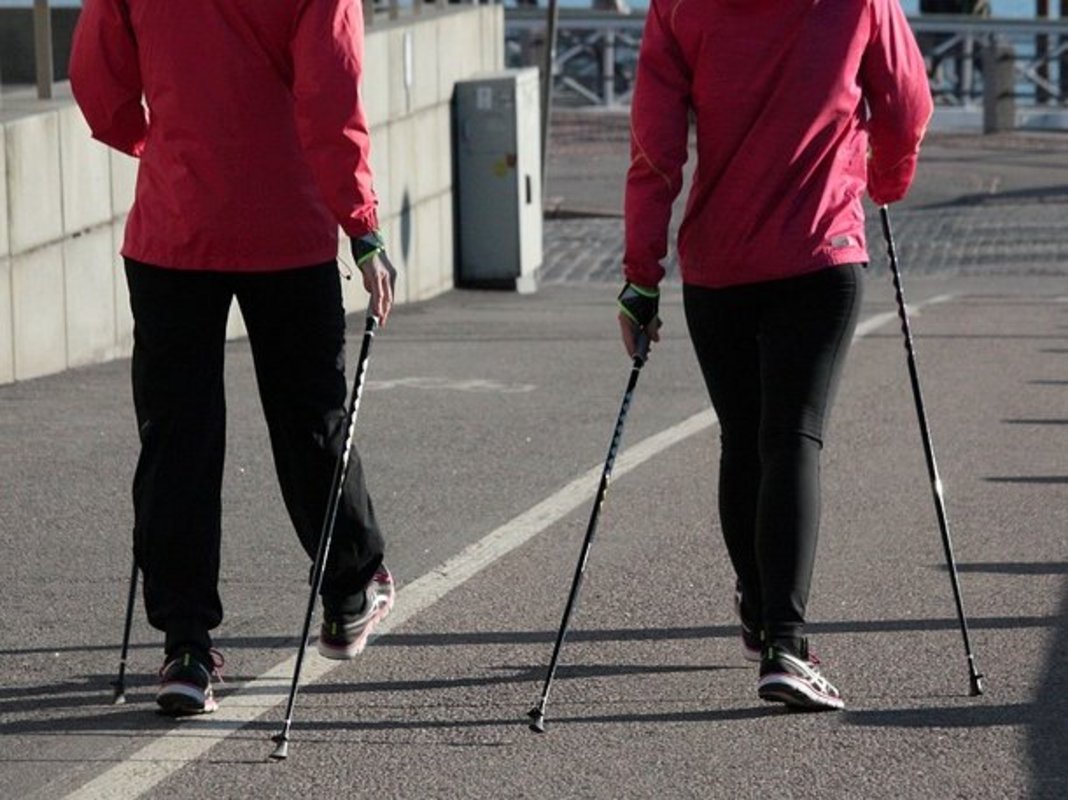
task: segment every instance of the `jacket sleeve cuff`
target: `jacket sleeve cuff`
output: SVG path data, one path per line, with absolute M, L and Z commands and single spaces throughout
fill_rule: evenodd
M 882 170 L 877 169 L 874 162 L 869 162 L 867 181 L 869 195 L 877 205 L 884 205 L 899 201 L 905 197 L 912 182 L 916 168 L 916 156 L 911 156 L 901 160 L 890 169 Z
M 342 228 L 346 235 L 355 240 L 378 231 L 380 227 L 375 206 L 371 206 L 355 214 L 342 222 Z
M 631 284 L 655 291 L 666 272 L 657 262 L 650 265 L 642 265 L 624 264 L 624 279 Z

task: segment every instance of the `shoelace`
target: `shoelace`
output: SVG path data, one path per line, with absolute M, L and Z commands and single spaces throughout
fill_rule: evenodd
M 225 683 L 222 673 L 222 668 L 225 664 L 225 659 L 221 652 L 214 648 L 210 648 L 208 654 L 211 660 L 211 669 L 205 668 L 211 678 L 220 683 Z M 183 655 L 166 661 L 160 668 L 158 673 L 161 678 L 168 668 L 179 658 L 183 657 L 189 653 L 183 653 Z
M 211 676 L 219 683 L 225 683 L 222 673 L 222 668 L 225 664 L 225 660 L 221 652 L 214 648 L 209 648 L 209 655 L 212 660 L 212 668 L 210 672 Z

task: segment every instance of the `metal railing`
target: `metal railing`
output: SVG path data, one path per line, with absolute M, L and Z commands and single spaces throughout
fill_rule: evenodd
M 628 104 L 633 87 L 634 70 L 645 17 L 643 12 L 624 13 L 563 8 L 559 10 L 555 58 L 553 62 L 554 102 L 572 105 L 619 106 Z M 516 8 L 505 10 L 505 57 L 507 66 L 543 65 L 545 50 L 545 12 L 537 9 Z
M 1042 106 L 1068 106 L 1068 19 L 1006 19 L 932 16 L 910 20 L 929 64 L 932 88 L 937 103 L 948 105 L 973 105 L 982 97 L 983 77 L 979 68 L 984 49 L 1012 47 L 1015 79 L 1014 95 L 1018 104 Z
M 1003 19 L 973 16 L 926 15 L 910 17 L 910 22 L 928 62 L 933 96 L 940 105 L 971 106 L 983 101 L 982 53 L 985 47 L 1012 48 L 1015 79 L 1013 93 L 1017 106 L 1068 107 L 1068 19 Z M 560 8 L 553 71 L 555 102 L 572 105 L 625 106 L 630 98 L 645 13 Z M 506 13 L 506 59 L 509 66 L 541 65 L 544 59 L 546 14 L 541 8 L 507 8 Z M 50 1 L 33 0 L 34 47 L 37 95 L 43 99 L 52 98 L 54 78 Z M 362 0 L 366 26 L 452 5 L 458 2 L 474 4 L 480 0 Z
M 48 99 L 53 96 L 54 76 L 54 59 L 51 17 L 52 6 L 50 0 L 33 0 L 33 35 L 37 98 Z M 462 4 L 486 4 L 488 0 L 387 0 L 361 0 L 365 26 L 370 28 L 378 22 L 396 20 L 408 15 L 419 15 L 427 11 L 447 8 L 451 5 Z
M 997 46 L 1000 53 L 1011 47 L 1015 79 L 1012 90 L 1017 106 L 1067 107 L 1068 103 L 1068 19 L 1006 19 L 974 16 L 927 15 L 908 18 L 928 64 L 933 96 L 939 105 L 971 106 L 983 103 L 983 51 Z M 630 100 L 645 14 L 639 11 L 627 14 L 560 9 L 553 74 L 555 102 L 564 105 L 625 106 Z M 510 66 L 540 64 L 544 50 L 545 17 L 543 10 L 511 9 L 506 11 L 506 60 Z

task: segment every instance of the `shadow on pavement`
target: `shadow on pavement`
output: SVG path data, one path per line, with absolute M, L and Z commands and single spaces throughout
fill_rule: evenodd
M 1005 191 L 976 193 L 963 195 L 946 201 L 914 206 L 917 210 L 932 210 L 965 206 L 1010 204 L 1014 205 L 1032 203 L 1068 203 L 1068 185 L 1053 186 Z

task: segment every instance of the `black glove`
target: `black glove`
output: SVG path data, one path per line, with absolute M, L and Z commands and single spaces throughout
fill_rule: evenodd
M 377 229 L 368 233 L 361 237 L 351 239 L 351 248 L 357 270 L 361 267 L 364 262 L 378 254 L 385 251 L 385 242 L 380 232 Z
M 658 309 L 660 293 L 658 289 L 643 287 L 627 282 L 618 296 L 618 305 L 621 313 L 642 330 L 648 330 L 653 321 L 658 321 Z

